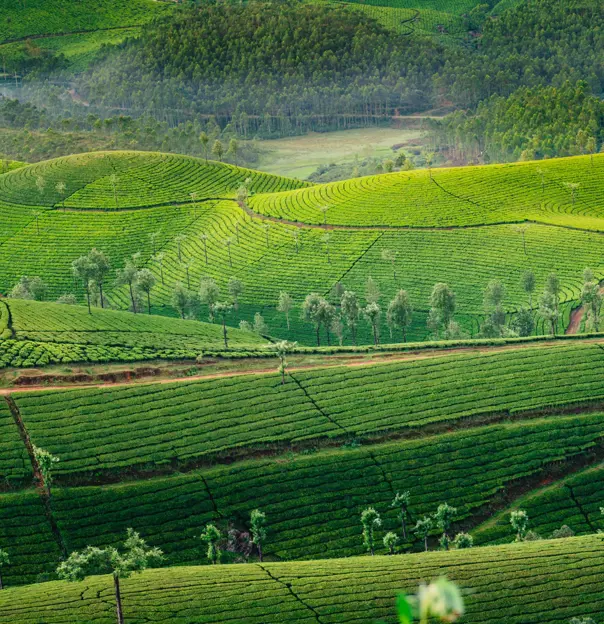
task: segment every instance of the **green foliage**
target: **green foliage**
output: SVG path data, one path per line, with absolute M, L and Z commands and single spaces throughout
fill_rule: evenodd
M 374 555 L 375 543 L 375 532 L 382 524 L 380 516 L 376 510 L 372 507 L 369 507 L 361 513 L 361 522 L 363 529 L 362 534 L 363 540 L 363 544 L 367 551 L 372 555 Z
M 219 564 L 221 556 L 221 551 L 219 547 L 219 543 L 222 538 L 222 536 L 218 528 L 213 524 L 208 524 L 199 538 L 207 544 L 207 558 L 211 564 Z
M 250 515 L 250 531 L 252 538 L 252 543 L 257 547 L 260 562 L 263 560 L 263 549 L 268 533 L 266 526 L 267 522 L 266 514 L 258 509 L 254 509 Z
M 523 510 L 519 510 L 511 512 L 510 516 L 510 523 L 512 527 L 516 533 L 516 541 L 524 541 L 528 528 L 529 521 L 528 514 Z

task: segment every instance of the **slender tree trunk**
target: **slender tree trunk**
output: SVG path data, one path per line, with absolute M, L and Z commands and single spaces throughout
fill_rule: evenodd
M 282 385 L 285 385 L 285 368 L 283 360 L 282 359 L 281 363 Z
M 129 285 L 130 293 L 131 296 L 132 308 L 135 315 L 137 313 L 135 299 L 133 290 L 133 286 L 132 281 Z
M 104 304 L 103 285 L 101 281 L 99 284 L 99 290 L 100 298 L 101 308 L 104 308 Z
M 357 346 L 357 338 L 356 329 L 356 325 L 353 324 L 351 327 L 352 332 L 353 340 L 354 345 Z
M 263 560 L 263 556 L 262 547 L 261 543 L 258 543 L 257 546 L 258 550 L 259 560 L 261 563 Z
M 223 333 L 225 348 L 228 348 L 227 336 L 226 321 L 224 315 L 223 318 Z
M 148 313 L 150 316 L 151 312 L 150 293 L 150 291 L 147 292 L 148 306 Z
M 290 329 L 290 325 L 289 312 L 286 312 L 286 318 L 288 332 Z
M 316 328 L 316 332 L 317 346 L 320 346 L 320 324 L 317 324 Z
M 374 341 L 374 345 L 377 345 L 378 343 L 377 330 L 377 324 L 374 323 L 373 325 Z
M 406 329 L 407 328 L 403 327 L 403 341 L 405 344 L 407 340 L 406 335 Z
M 405 517 L 403 513 L 401 514 L 402 528 L 403 539 L 407 540 L 406 527 Z
M 3 588 L 3 586 L 2 577 L 0 573 L 0 590 L 4 589 Z
M 207 244 L 207 243 L 204 239 L 204 246 L 205 260 L 206 266 L 208 263 Z
M 118 576 L 114 574 L 114 583 L 116 603 L 116 608 L 117 624 L 124 624 L 124 620 L 122 606 L 120 586 L 120 581 Z
M 428 538 L 427 534 L 424 538 L 425 551 L 427 552 L 428 550 Z
M 87 284 L 86 289 L 87 301 L 88 309 L 88 313 L 91 314 L 91 309 L 90 296 L 89 287 Z

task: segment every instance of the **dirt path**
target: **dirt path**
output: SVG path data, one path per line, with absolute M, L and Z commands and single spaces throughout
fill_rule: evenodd
M 582 305 L 572 310 L 569 324 L 565 332 L 566 335 L 574 335 L 579 333 L 581 322 L 585 315 L 585 306 Z M 604 287 L 601 282 L 600 294 L 604 294 Z
M 448 349 L 436 349 L 412 351 L 404 353 L 396 353 L 372 354 L 372 360 L 354 358 L 348 359 L 337 356 L 326 356 L 326 361 L 319 364 L 292 366 L 287 369 L 288 373 L 330 368 L 352 368 L 381 365 L 392 363 L 447 357 L 464 353 L 485 354 L 500 351 L 520 350 L 528 348 L 550 348 L 564 343 L 560 340 L 547 340 L 549 341 L 489 346 L 472 346 L 456 347 Z M 31 393 L 45 391 L 60 391 L 82 389 L 95 389 L 129 387 L 136 385 L 158 385 L 182 383 L 242 376 L 278 374 L 276 361 L 274 366 L 227 371 L 180 377 L 155 378 L 115 382 L 107 382 L 79 383 L 56 385 L 31 385 L 22 387 L 16 386 L 0 388 L 0 396 L 10 396 L 14 394 Z M 581 340 L 581 344 L 593 344 L 604 343 L 604 337 Z

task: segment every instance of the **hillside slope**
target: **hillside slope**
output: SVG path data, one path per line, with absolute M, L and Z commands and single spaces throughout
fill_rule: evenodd
M 392 174 L 317 186 L 200 159 L 152 153 L 110 152 L 59 159 L 15 170 L 0 176 L 0 213 L 6 226 L 0 234 L 0 289 L 7 293 L 22 275 L 41 276 L 48 285 L 51 299 L 70 292 L 83 297 L 83 288 L 72 281 L 71 262 L 94 247 L 107 253 L 114 270 L 135 252 L 158 279 L 151 300 L 156 309 L 170 309 L 174 284 L 180 281 L 196 292 L 201 277 L 213 277 L 226 297 L 228 279 L 236 276 L 244 285 L 240 309 L 228 319 L 234 325 L 260 311 L 267 318 L 270 334 L 313 343 L 313 327 L 302 322 L 297 308 L 307 294 L 314 291 L 332 298 L 332 287 L 338 282 L 362 295 L 369 275 L 378 283 L 384 308 L 399 287 L 409 291 L 416 314 L 408 338 L 423 341 L 428 333 L 425 324 L 429 295 L 434 283 L 445 281 L 456 291 L 459 320 L 469 334 L 476 334 L 483 309 L 483 290 L 491 279 L 501 279 L 507 290 L 504 306 L 511 313 L 527 302 L 519 281 L 528 268 L 537 275 L 535 302 L 549 272 L 559 275 L 564 315 L 580 294 L 582 269 L 591 267 L 599 279 L 604 276 L 600 250 L 602 169 L 604 157 L 563 159 L 540 164 L 544 186 L 536 163 L 432 171 L 432 181 L 427 172 Z M 294 299 L 290 331 L 275 307 L 280 291 L 287 291 Z M 127 309 L 130 297 L 124 289 L 108 287 L 111 305 Z M 248 179 L 251 211 L 246 211 L 234 201 L 239 186 Z M 369 341 L 370 326 L 360 323 L 360 340 Z M 394 252 L 395 262 L 383 259 L 385 251 Z M 383 320 L 382 336 L 389 336 Z M 270 221 L 256 211 L 271 215 Z M 319 207 L 327 206 L 325 217 Z
M 538 624 L 544 621 L 565 622 L 575 616 L 598 618 L 602 611 L 601 575 L 604 558 L 601 537 L 592 537 L 572 539 L 401 557 L 356 558 L 323 562 L 249 564 L 233 566 L 194 567 L 153 570 L 123 581 L 123 599 L 126 618 L 134 622 L 149 621 L 174 624 L 202 621 L 211 624 L 275 624 L 286 621 L 315 623 L 395 621 L 394 600 L 398 592 L 414 593 L 420 582 L 445 574 L 464 589 L 467 612 L 463 620 L 471 624 Z M 77 624 L 87 621 L 109 624 L 114 621 L 111 581 L 108 577 L 91 577 L 83 583 L 54 582 L 0 592 L 0 623 L 32 624 L 40 622 L 41 614 L 47 624 Z

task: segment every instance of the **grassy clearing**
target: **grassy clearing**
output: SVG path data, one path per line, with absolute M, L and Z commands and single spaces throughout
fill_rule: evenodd
M 576 615 L 597 617 L 601 613 L 602 603 L 600 576 L 604 559 L 600 537 L 591 537 L 512 545 L 403 557 L 355 558 L 318 562 L 250 564 L 225 567 L 177 567 L 164 570 L 151 570 L 122 582 L 125 616 L 138 620 L 184 624 L 196 619 L 210 623 L 230 622 L 243 624 L 284 621 L 315 623 L 318 616 L 325 624 L 342 621 L 394 621 L 394 600 L 399 591 L 414 592 L 420 582 L 445 574 L 463 588 L 467 605 L 466 622 L 492 624 L 499 622 L 534 624 L 559 616 L 561 623 Z M 115 619 L 110 577 L 93 577 L 82 583 L 58 582 L 7 590 L 0 597 L 0 622 L 38 623 L 42 612 L 47 624 L 70 624 L 87 621 L 109 624 Z M 542 596 L 556 596 L 555 600 L 536 597 L 536 589 Z
M 418 129 L 402 129 L 377 127 L 324 133 L 312 133 L 302 136 L 259 142 L 259 146 L 266 152 L 261 161 L 259 168 L 270 173 L 289 177 L 306 178 L 321 165 L 338 164 L 353 162 L 357 156 L 361 159 L 367 157 L 391 158 L 393 153 L 392 147 L 407 141 L 420 138 L 422 132 Z

